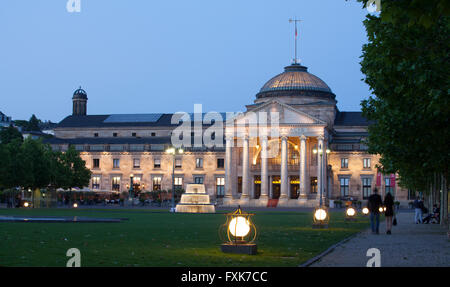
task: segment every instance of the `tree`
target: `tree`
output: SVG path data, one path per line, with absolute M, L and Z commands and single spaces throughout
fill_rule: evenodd
M 364 23 L 367 31 L 368 43 L 363 46 L 361 69 L 365 76 L 365 80 L 375 95 L 362 102 L 363 114 L 375 123 L 369 127 L 368 147 L 370 153 L 381 154 L 381 168 L 388 173 L 398 172 L 400 178 L 400 184 L 406 187 L 427 192 L 436 175 L 441 175 L 446 189 L 448 182 L 448 164 L 450 157 L 448 146 L 450 135 L 448 131 L 450 112 L 449 81 L 450 77 L 448 68 L 450 44 L 449 37 L 449 1 L 436 0 L 392 1 L 381 1 L 381 16 L 368 15 Z M 447 200 L 443 200 L 441 204 L 447 204 Z M 367 0 L 358 0 L 366 4 Z
M 18 140 L 23 141 L 23 139 L 22 135 L 17 128 L 16 128 L 11 125 L 9 127 L 1 129 L 0 132 L 0 143 L 5 144 L 7 144 L 11 142 L 11 141 L 15 139 L 20 139 Z
M 41 120 L 40 120 L 33 114 L 30 118 L 28 122 L 27 130 L 30 131 L 40 131 L 40 126 Z
M 85 167 L 85 163 L 80 157 L 77 151 L 72 146 L 64 153 L 52 150 L 49 145 L 43 144 L 41 140 L 35 140 L 28 138 L 23 141 L 17 138 L 6 144 L 0 144 L 0 183 L 0 188 L 14 188 L 21 187 L 25 189 L 31 189 L 33 192 L 33 198 L 38 194 L 42 188 L 50 188 L 55 189 L 60 188 L 69 189 L 73 187 L 77 187 L 81 188 L 89 185 L 91 174 L 90 170 Z
M 89 182 L 91 177 L 91 171 L 85 167 L 85 161 L 81 159 L 78 153 L 73 146 L 70 146 L 66 152 L 62 155 L 61 159 L 65 166 L 66 170 L 68 170 L 67 181 L 62 187 L 66 189 L 74 187 L 82 188 L 86 186 L 89 186 Z

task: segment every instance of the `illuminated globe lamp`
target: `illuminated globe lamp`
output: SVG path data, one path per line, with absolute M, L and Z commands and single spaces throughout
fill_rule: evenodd
M 362 214 L 366 216 L 369 215 L 369 211 L 368 207 L 364 207 L 362 210 Z
M 357 213 L 356 209 L 352 206 L 351 205 L 346 209 L 345 216 L 345 220 L 348 221 L 356 221 L 356 217 Z
M 327 208 L 324 206 L 320 207 L 318 207 L 314 210 L 313 217 L 313 228 L 328 228 L 329 216 L 329 214 Z
M 255 225 L 252 223 L 251 218 L 254 214 L 243 212 L 239 206 L 237 210 L 231 213 L 226 214 L 227 218 L 226 223 L 222 225 L 219 231 L 222 241 L 224 242 L 221 246 L 221 251 L 227 253 L 254 255 L 257 253 L 257 246 L 255 242 L 256 237 L 257 233 Z
M 386 210 L 386 208 L 382 206 L 379 207 L 379 212 L 382 213 Z
M 73 208 L 78 208 L 78 203 L 74 203 L 73 206 Z
M 26 208 L 30 207 L 30 206 L 29 202 L 24 202 L 23 206 Z

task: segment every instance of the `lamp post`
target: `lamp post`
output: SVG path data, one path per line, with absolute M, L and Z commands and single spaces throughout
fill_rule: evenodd
M 320 192 L 319 190 L 320 195 L 319 204 L 321 208 L 322 206 L 323 187 L 323 183 L 322 179 L 323 175 L 322 176 L 323 170 L 323 159 L 322 161 L 323 155 L 323 149 L 321 144 L 319 144 L 319 148 L 318 149 L 314 148 L 313 151 L 314 154 L 317 154 L 317 152 L 320 156 L 320 164 L 317 166 L 320 166 L 319 181 L 321 183 L 320 186 Z M 330 150 L 328 149 L 327 148 L 325 152 L 328 154 L 330 153 Z
M 130 181 L 129 196 L 129 202 L 130 200 L 132 205 L 133 201 L 132 203 L 133 200 L 133 195 L 134 187 L 133 183 L 134 175 L 132 174 L 130 174 Z
M 183 154 L 184 152 L 185 151 L 181 148 L 177 149 L 175 147 L 171 147 L 166 150 L 167 155 L 168 154 L 171 154 L 172 156 L 172 164 L 173 162 L 172 169 L 172 188 L 171 211 L 174 211 L 175 207 L 174 194 L 175 182 L 174 178 L 175 164 L 175 155 L 178 154 Z

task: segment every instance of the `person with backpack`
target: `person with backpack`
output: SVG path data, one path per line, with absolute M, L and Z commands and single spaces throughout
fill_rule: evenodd
M 376 187 L 373 194 L 369 196 L 368 202 L 368 206 L 370 213 L 370 219 L 372 234 L 379 234 L 379 217 L 380 219 L 379 209 L 382 204 L 382 199 L 380 195 L 378 194 L 378 190 Z

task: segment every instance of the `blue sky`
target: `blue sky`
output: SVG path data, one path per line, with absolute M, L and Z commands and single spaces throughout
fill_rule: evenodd
M 337 96 L 339 110 L 360 111 L 360 101 L 370 95 L 369 87 L 361 81 L 363 77 L 359 65 L 362 45 L 367 41 L 362 21 L 367 13 L 356 0 L 297 0 L 293 1 L 233 0 L 152 1 L 146 0 L 81 0 L 81 13 L 67 13 L 65 0 L 28 1 L 24 0 L 2 0 L 0 7 L 0 79 L 1 93 L 0 110 L 15 119 L 27 119 L 34 113 L 41 119 L 58 122 L 71 113 L 73 91 L 81 85 L 88 93 L 88 114 L 173 112 L 180 111 L 192 112 L 194 103 L 203 104 L 203 111 L 243 111 L 246 104 L 252 103 L 256 94 L 265 82 L 283 70 L 293 57 L 293 26 L 287 20 L 295 16 L 303 20 L 299 27 L 299 58 L 309 71 L 324 80 Z

